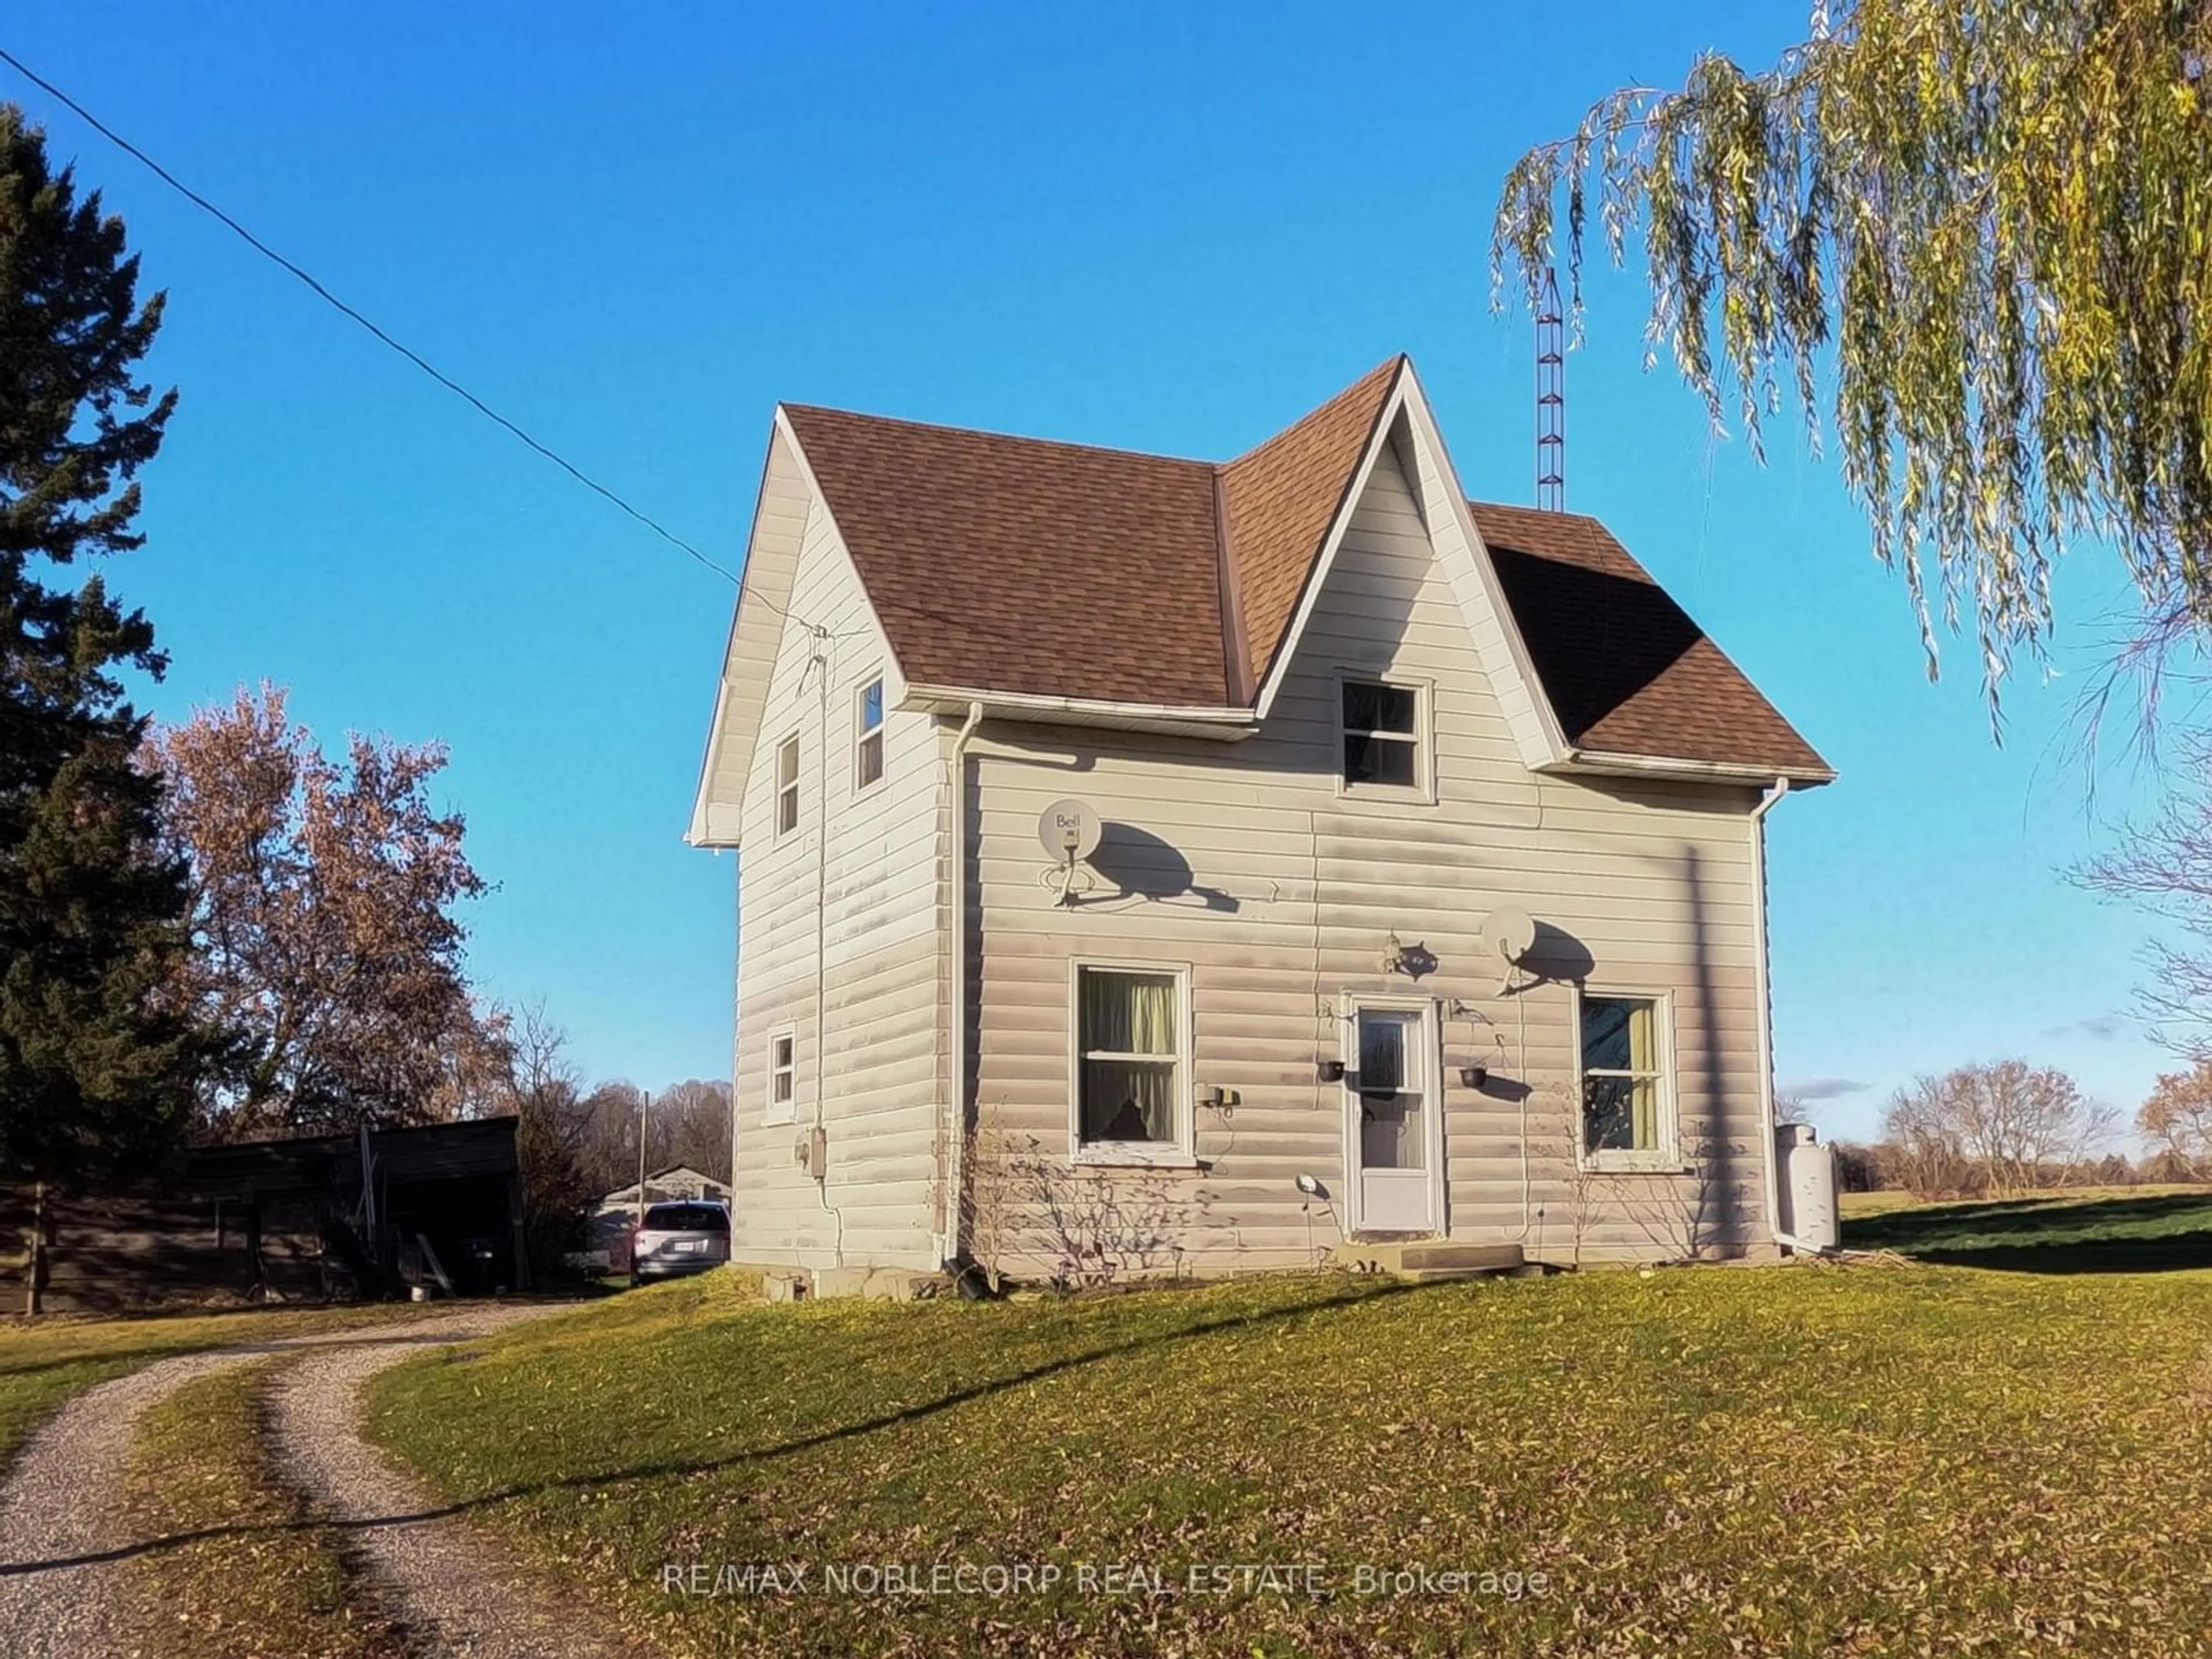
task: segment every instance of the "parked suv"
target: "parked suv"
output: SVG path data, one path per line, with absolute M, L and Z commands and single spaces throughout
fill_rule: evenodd
M 731 1226 L 727 1207 L 709 1200 L 659 1202 L 649 1206 L 632 1234 L 630 1280 L 634 1286 L 649 1279 L 678 1276 L 708 1270 L 730 1261 Z

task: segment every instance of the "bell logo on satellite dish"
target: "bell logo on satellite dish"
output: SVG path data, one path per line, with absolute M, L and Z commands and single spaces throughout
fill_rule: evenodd
M 1535 922 L 1527 911 L 1518 907 L 1506 906 L 1492 912 L 1485 924 L 1485 937 L 1489 945 L 1508 968 L 1523 963 L 1535 941 Z
M 1097 847 L 1102 835 L 1102 823 L 1096 811 L 1083 801 L 1070 799 L 1060 800 L 1045 808 L 1039 819 L 1039 842 L 1057 863 L 1086 860 Z
M 1042 811 L 1038 823 L 1038 838 L 1042 848 L 1063 870 L 1059 901 L 1063 905 L 1073 903 L 1073 891 L 1076 866 L 1091 855 L 1100 842 L 1103 827 L 1096 811 L 1083 801 L 1069 799 L 1055 802 Z

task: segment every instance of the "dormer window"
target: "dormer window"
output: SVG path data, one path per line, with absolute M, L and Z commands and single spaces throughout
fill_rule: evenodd
M 1341 680 L 1342 782 L 1347 790 L 1382 789 L 1416 792 L 1426 789 L 1423 735 L 1422 689 L 1416 685 L 1348 677 Z

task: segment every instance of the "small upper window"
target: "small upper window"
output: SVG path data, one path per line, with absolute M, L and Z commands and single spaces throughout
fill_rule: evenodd
M 1370 680 L 1346 679 L 1342 684 L 1343 780 L 1348 785 L 1382 785 L 1416 789 L 1421 786 L 1419 693 L 1416 688 Z
M 1583 1152 L 1593 1164 L 1662 1162 L 1669 1154 L 1666 1092 L 1668 1081 L 1662 1027 L 1663 1004 L 1656 999 L 1586 995 L 1580 1003 Z
M 767 1117 L 770 1121 L 790 1120 L 795 1106 L 795 1035 L 787 1031 L 773 1035 L 769 1045 L 769 1086 Z
M 858 692 L 856 714 L 856 789 L 865 789 L 881 779 L 884 768 L 884 683 L 879 676 L 863 685 Z
M 781 835 L 797 829 L 799 814 L 799 738 L 795 734 L 784 740 L 778 749 L 776 764 L 776 834 Z

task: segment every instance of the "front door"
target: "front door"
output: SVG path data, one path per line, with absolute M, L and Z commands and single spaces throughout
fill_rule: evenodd
M 1352 1202 L 1352 1231 L 1433 1235 L 1442 1229 L 1441 1108 L 1434 1004 L 1353 1004 L 1347 1021 L 1346 1080 L 1346 1154 Z

